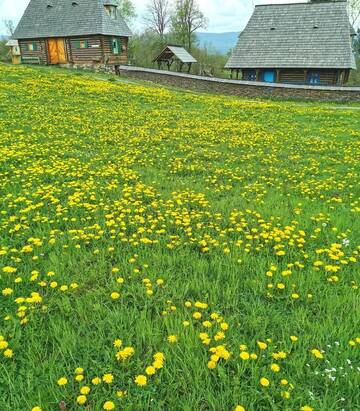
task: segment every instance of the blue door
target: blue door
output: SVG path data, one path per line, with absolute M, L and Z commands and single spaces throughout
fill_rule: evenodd
M 271 83 L 275 82 L 275 71 L 271 70 L 266 70 L 268 71 L 264 71 L 263 76 L 263 81 L 265 82 L 269 82 Z

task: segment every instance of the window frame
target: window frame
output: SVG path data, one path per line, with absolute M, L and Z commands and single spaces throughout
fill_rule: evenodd
M 37 43 L 35 42 L 31 42 L 33 43 L 28 43 L 27 46 L 27 51 L 31 52 L 35 52 L 38 51 Z
M 110 41 L 111 43 L 111 48 L 112 54 L 116 55 L 120 55 L 121 53 L 121 41 L 120 39 L 116 37 L 112 37 Z M 114 43 L 116 42 L 116 48 L 114 47 Z M 115 52 L 115 48 L 117 51 L 118 52 Z
M 315 86 L 320 84 L 321 79 L 320 78 L 320 72 L 318 71 L 309 71 L 307 75 L 307 84 Z
M 246 80 L 249 81 L 256 81 L 257 79 L 257 74 L 255 69 L 251 70 L 248 70 L 247 75 L 247 76 Z
M 75 40 L 73 44 L 74 44 L 74 48 L 80 50 L 91 48 L 89 46 L 89 41 L 86 39 L 77 39 L 79 40 Z

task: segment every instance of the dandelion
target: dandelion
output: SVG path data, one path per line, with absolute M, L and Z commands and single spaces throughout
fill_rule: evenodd
M 148 366 L 145 371 L 147 375 L 149 375 L 150 376 L 155 374 L 156 372 L 156 371 L 155 367 L 151 366 Z
M 84 379 L 84 375 L 80 374 L 75 376 L 75 380 L 78 382 L 80 382 Z
M 122 345 L 122 340 L 120 339 L 116 339 L 113 344 L 115 346 L 113 347 L 120 348 Z
M 263 387 L 267 387 L 270 385 L 270 381 L 267 378 L 263 377 L 260 379 L 260 383 Z
M 84 386 L 80 389 L 80 393 L 84 395 L 88 395 L 90 392 L 90 387 L 86 386 Z
M 60 377 L 62 378 L 58 379 L 57 383 L 59 386 L 63 386 L 67 384 L 68 382 L 67 378 L 65 377 Z
M 115 405 L 114 402 L 110 401 L 106 401 L 103 406 L 103 409 L 109 411 L 113 410 L 115 409 Z
M 317 349 L 312 349 L 311 352 L 317 359 L 323 359 L 324 357 L 322 353 Z
M 87 399 L 88 398 L 84 395 L 79 395 L 77 398 L 77 403 L 80 405 L 84 405 L 86 403 Z
M 272 363 L 270 367 L 272 371 L 277 373 L 278 372 L 280 371 L 280 366 L 278 364 Z
M 135 382 L 138 386 L 142 386 L 141 387 L 146 385 L 147 383 L 147 377 L 143 375 L 139 375 L 135 377 Z
M 110 296 L 111 296 L 111 299 L 116 300 L 120 298 L 120 293 L 116 292 L 112 292 Z
M 257 341 L 257 343 L 258 347 L 262 350 L 265 350 L 267 348 L 267 344 L 263 342 L 259 341 Z
M 114 378 L 112 374 L 108 373 L 108 374 L 103 375 L 102 379 L 105 383 L 110 384 L 112 383 Z
M 243 360 L 248 360 L 250 358 L 250 354 L 248 352 L 244 351 L 243 350 L 240 354 L 240 358 Z
M 175 335 L 171 335 L 167 337 L 167 341 L 170 343 L 174 343 L 177 342 L 177 337 Z
M 13 356 L 13 350 L 11 349 L 6 349 L 4 352 L 4 356 L 7 358 L 12 358 Z

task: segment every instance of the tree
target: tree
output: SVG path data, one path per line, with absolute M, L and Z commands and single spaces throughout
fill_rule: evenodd
M 131 0 L 117 0 L 117 2 L 119 6 L 119 10 L 121 15 L 124 19 L 126 23 L 130 24 L 136 17 L 136 10 L 134 5 Z
M 168 27 L 170 20 L 170 9 L 169 0 L 151 0 L 147 7 L 147 13 L 144 19 L 148 29 L 149 29 L 159 34 L 159 36 L 163 39 L 167 27 Z
M 15 30 L 15 26 L 13 20 L 8 19 L 4 19 L 3 22 L 9 36 L 13 36 Z
M 183 45 L 188 47 L 189 51 L 191 51 L 193 43 L 195 40 L 195 31 L 201 28 L 206 28 L 208 20 L 201 11 L 197 2 L 197 0 L 176 0 L 174 13 L 172 17 L 172 28 L 174 32 Z
M 353 27 L 357 27 L 357 26 L 360 22 L 360 0 L 348 0 L 348 5 L 350 21 Z

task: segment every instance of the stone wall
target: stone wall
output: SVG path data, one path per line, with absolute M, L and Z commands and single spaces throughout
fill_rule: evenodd
M 269 98 L 288 99 L 311 100 L 346 102 L 360 102 L 360 87 L 335 87 L 296 85 L 273 83 L 254 82 L 238 80 L 231 80 L 216 78 L 209 78 L 205 77 L 159 70 L 128 66 L 120 66 L 119 74 L 125 77 L 129 77 L 152 82 L 163 85 L 180 87 L 185 89 L 203 92 L 208 92 L 252 98 Z

